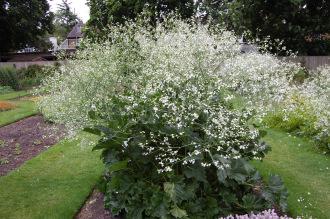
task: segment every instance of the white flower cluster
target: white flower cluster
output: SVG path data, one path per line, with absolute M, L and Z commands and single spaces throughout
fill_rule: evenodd
M 244 157 L 259 159 L 266 147 L 259 143 L 259 132 L 248 126 L 247 121 L 251 116 L 252 110 L 263 113 L 271 108 L 273 103 L 283 101 L 290 90 L 290 74 L 296 66 L 292 64 L 286 64 L 269 55 L 252 54 L 240 54 L 239 45 L 232 33 L 225 31 L 210 33 L 207 26 L 188 24 L 179 20 L 172 20 L 170 28 L 166 25 L 167 21 L 151 30 L 147 27 L 131 23 L 123 27 L 113 27 L 108 41 L 101 44 L 97 44 L 85 42 L 86 49 L 79 51 L 75 59 L 70 61 L 51 77 L 46 80 L 40 92 L 48 93 L 39 103 L 41 111 L 50 119 L 56 122 L 65 124 L 73 131 L 96 125 L 107 125 L 111 123 L 112 128 L 119 132 L 132 124 L 162 124 L 160 129 L 141 130 L 138 134 L 142 140 L 136 145 L 144 150 L 143 156 L 154 156 L 160 172 L 171 172 L 174 164 L 180 162 L 184 165 L 194 164 L 198 159 L 204 167 L 213 165 L 219 168 L 227 168 L 226 160 Z M 230 103 L 236 100 L 238 95 L 242 96 L 247 104 L 247 111 L 230 107 Z M 123 142 L 123 151 L 131 142 L 133 136 Z M 216 159 L 213 154 L 219 155 Z M 168 132 L 164 133 L 165 128 Z
M 296 117 L 303 117 L 307 115 L 312 116 L 310 123 L 314 130 L 318 132 L 316 137 L 326 136 L 330 136 L 330 76 L 330 66 L 326 67 L 322 67 L 311 73 L 310 77 L 305 80 L 304 83 L 294 89 L 290 94 L 291 95 L 284 103 L 281 107 L 284 116 L 293 114 Z
M 317 119 L 315 126 L 319 128 L 327 129 L 329 132 L 330 120 L 330 67 L 324 67 L 319 69 L 313 73 L 314 75 L 302 85 L 301 95 L 307 98 L 313 108 L 313 111 Z

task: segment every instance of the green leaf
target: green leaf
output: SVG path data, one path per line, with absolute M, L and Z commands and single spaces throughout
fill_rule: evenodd
M 223 190 L 219 192 L 219 196 L 220 195 L 227 206 L 231 206 L 238 202 L 238 200 L 235 194 L 236 193 L 234 193 L 230 190 Z
M 224 183 L 226 183 L 227 173 L 228 172 L 224 169 L 218 169 L 217 171 L 217 175 L 219 182 Z
M 109 135 L 106 140 L 100 140 L 96 145 L 95 147 L 94 145 L 93 151 L 96 150 L 103 149 L 120 148 L 122 145 L 122 141 L 116 137 L 111 136 Z
M 260 201 L 260 199 L 259 199 L 255 196 L 251 194 L 246 194 L 248 195 L 244 195 L 242 199 L 243 204 L 242 204 L 246 210 L 248 212 L 259 209 L 261 209 L 263 206 Z
M 173 206 L 175 207 L 170 210 L 171 215 L 175 217 L 176 218 L 180 218 L 187 217 L 187 212 L 185 210 L 181 209 L 177 206 Z
M 165 219 L 169 218 L 169 205 L 168 207 L 169 201 L 170 200 L 164 197 L 165 196 L 164 192 L 154 189 L 151 198 L 146 201 L 145 203 L 147 206 L 147 210 L 151 211 L 150 212 L 150 216 L 158 218 Z
M 164 185 L 164 190 L 165 192 L 169 197 L 175 204 L 179 203 L 183 200 L 186 200 L 188 199 L 193 195 L 187 190 L 188 191 L 184 190 L 184 189 L 183 185 L 171 183 L 169 182 L 165 182 Z
M 100 136 L 101 135 L 101 131 L 99 129 L 95 128 L 84 128 L 83 131 L 93 134 Z
M 242 183 L 246 181 L 247 177 L 251 175 L 254 171 L 254 169 L 246 160 L 242 159 L 234 159 L 233 161 L 232 159 L 230 174 L 227 175 L 232 179 L 236 180 L 237 182 Z
M 109 184 L 108 183 L 110 189 L 115 190 L 119 188 L 120 184 L 121 181 L 119 176 L 112 176 L 110 181 Z
M 203 167 L 199 166 L 196 166 L 196 165 L 192 168 L 187 167 L 183 172 L 186 177 L 189 178 L 194 178 L 198 181 L 204 182 L 208 181 L 206 180 L 206 176 L 205 169 Z
M 207 206 L 208 210 L 207 213 L 207 217 L 205 218 L 215 218 L 215 216 L 218 216 L 220 210 L 219 207 L 218 203 L 216 199 L 212 197 L 207 197 L 206 202 L 207 200 Z
M 176 196 L 175 191 L 175 184 L 173 183 L 165 182 L 164 185 L 164 189 L 165 193 L 169 196 L 171 200 L 175 200 Z
M 265 200 L 269 202 L 274 203 L 274 199 L 273 195 L 270 190 L 264 189 L 261 194 L 262 194 L 262 196 Z
M 140 207 L 136 207 L 131 209 L 127 212 L 126 218 L 142 219 L 143 219 L 143 211 L 145 210 L 142 206 L 138 206 Z
M 271 190 L 275 192 L 279 192 L 285 189 L 284 185 L 281 179 L 278 175 L 271 175 L 269 178 L 268 186 Z
M 267 131 L 263 130 L 259 130 L 259 134 L 261 138 L 265 137 L 267 135 Z
M 88 115 L 91 119 L 96 119 L 96 112 L 94 111 L 90 111 L 89 110 Z
M 119 161 L 114 163 L 109 166 L 109 171 L 111 172 L 115 172 L 121 170 L 128 168 L 127 167 L 128 160 L 123 160 L 125 161 Z

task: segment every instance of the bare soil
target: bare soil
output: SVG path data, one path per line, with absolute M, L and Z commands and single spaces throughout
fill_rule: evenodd
M 15 169 L 21 165 L 26 161 L 36 156 L 48 148 L 55 144 L 66 135 L 63 126 L 56 125 L 46 122 L 42 116 L 38 115 L 36 116 L 29 117 L 19 121 L 0 128 L 0 176 L 6 175 L 9 172 Z
M 95 189 L 94 190 L 83 206 L 79 213 L 76 215 L 75 219 L 122 219 L 119 217 L 113 217 L 109 211 L 104 208 L 104 195 L 99 191 Z

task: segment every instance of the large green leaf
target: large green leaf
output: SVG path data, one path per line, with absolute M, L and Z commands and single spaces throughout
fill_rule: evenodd
M 123 160 L 125 161 L 119 161 L 114 163 L 109 166 L 109 170 L 110 172 L 114 172 L 125 169 L 127 168 L 128 160 Z
M 120 186 L 121 179 L 120 176 L 112 176 L 110 181 L 108 185 L 109 185 L 109 188 L 115 190 L 119 188 Z
M 175 185 L 174 183 L 166 182 L 164 184 L 164 190 L 166 194 L 170 197 L 170 199 L 174 201 L 175 199 L 176 201 Z
M 207 200 L 207 205 L 208 209 L 209 209 L 207 213 L 206 218 L 215 218 L 213 217 L 218 216 L 220 210 L 219 209 L 219 205 L 216 199 L 212 197 L 207 197 L 206 202 Z
M 281 179 L 278 175 L 272 175 L 269 177 L 268 186 L 271 190 L 275 192 L 279 192 L 285 189 L 284 185 Z
M 185 168 L 183 172 L 186 177 L 189 178 L 194 178 L 198 181 L 204 182 L 208 181 L 206 179 L 206 175 L 205 170 L 204 168 L 198 165 L 196 165 L 191 168 L 189 167 Z
M 217 171 L 217 175 L 219 182 L 224 183 L 225 185 L 227 176 L 227 171 L 224 169 L 218 169 Z
M 242 205 L 248 213 L 249 212 L 255 210 L 261 209 L 263 206 L 260 199 L 256 197 L 257 196 L 250 194 L 248 194 L 243 196 L 242 201 L 243 202 Z
M 170 211 L 171 215 L 172 215 L 176 218 L 180 218 L 187 217 L 187 212 L 185 210 L 181 209 L 177 206 L 174 206 Z
M 106 139 L 103 139 L 99 141 L 93 149 L 94 150 L 104 149 L 117 148 L 117 149 L 121 147 L 124 140 L 117 137 L 108 135 Z
M 83 131 L 93 134 L 98 135 L 100 136 L 102 132 L 98 129 L 96 128 L 84 128 Z
M 184 190 L 184 188 L 182 185 L 169 182 L 165 182 L 164 185 L 164 190 L 165 192 L 169 197 L 175 204 L 179 203 L 183 200 L 189 199 L 192 195 L 191 196 L 191 192 Z
M 240 183 L 244 183 L 246 181 L 247 177 L 251 175 L 255 170 L 254 169 L 246 160 L 242 159 L 234 159 L 233 161 L 232 159 L 230 173 L 228 175 L 230 178 L 235 180 Z

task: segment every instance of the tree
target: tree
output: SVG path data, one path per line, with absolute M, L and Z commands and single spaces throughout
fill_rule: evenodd
M 159 20 L 161 15 L 165 15 L 173 11 L 177 11 L 179 15 L 183 18 L 189 18 L 193 16 L 195 12 L 195 7 L 194 0 L 179 0 L 181 1 L 173 0 L 89 0 L 88 3 L 90 7 L 90 18 L 87 24 L 87 35 L 102 35 L 102 30 L 110 24 L 118 23 L 122 23 L 129 19 L 133 19 L 137 17 L 144 9 L 147 9 L 151 15 L 151 19 L 154 23 L 157 20 Z
M 71 10 L 70 5 L 71 3 L 66 0 L 62 0 L 62 2 L 58 5 L 58 9 L 56 13 L 55 14 L 55 22 L 54 20 L 55 28 L 55 33 L 54 31 L 55 36 L 63 40 L 67 35 L 70 31 L 80 20 L 76 14 Z
M 227 1 L 225 0 L 197 0 L 196 3 L 198 10 L 198 15 L 201 21 L 205 22 L 206 20 L 211 18 L 211 21 L 219 22 L 219 18 L 220 12 L 226 11 L 225 10 L 226 3 Z
M 0 53 L 12 51 L 20 49 L 27 47 L 34 47 L 39 48 L 43 47 L 46 43 L 44 37 L 47 32 L 52 32 L 53 28 L 52 22 L 53 14 L 49 10 L 49 5 L 47 0 L 32 0 L 28 1 L 24 0 L 0 0 Z
M 325 34 L 329 34 L 330 30 L 330 1 L 326 0 L 263 0 L 226 0 L 222 1 L 210 0 L 204 0 L 202 4 L 213 2 L 222 2 L 221 6 L 218 4 L 207 4 L 208 13 L 215 18 L 218 22 L 226 24 L 227 28 L 233 29 L 236 33 L 241 34 L 245 31 L 249 31 L 253 38 L 265 39 L 268 35 L 271 39 L 279 39 L 284 41 L 285 48 L 296 51 L 301 55 L 323 55 L 330 54 L 330 41 L 325 39 Z

